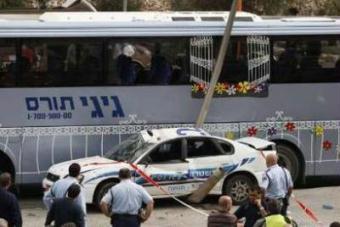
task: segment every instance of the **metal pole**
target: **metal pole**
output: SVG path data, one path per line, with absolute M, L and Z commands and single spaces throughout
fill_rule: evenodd
M 129 0 L 123 0 L 123 11 L 126 12 L 127 11 L 128 1 Z
M 218 81 L 220 75 L 227 50 L 229 43 L 232 28 L 234 20 L 236 13 L 236 4 L 238 0 L 233 0 L 233 1 L 230 12 L 229 13 L 228 19 L 225 30 L 219 53 L 216 64 L 214 68 L 212 77 L 208 91 L 206 95 L 198 117 L 196 123 L 195 127 L 198 128 L 202 128 L 208 112 L 212 99 L 214 92 L 215 87 Z

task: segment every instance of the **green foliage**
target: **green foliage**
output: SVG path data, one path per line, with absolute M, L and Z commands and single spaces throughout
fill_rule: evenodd
M 0 9 L 16 8 L 23 7 L 24 5 L 24 0 L 0 0 Z

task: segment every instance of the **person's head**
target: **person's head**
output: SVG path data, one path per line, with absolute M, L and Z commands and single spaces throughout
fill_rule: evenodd
M 8 227 L 8 222 L 4 219 L 0 218 L 0 227 Z
M 135 53 L 135 49 L 132 45 L 128 44 L 129 45 L 124 46 L 123 50 L 123 54 L 128 57 L 132 57 Z
M 231 197 L 227 196 L 223 196 L 219 197 L 218 203 L 221 211 L 228 212 L 229 212 L 232 206 L 232 201 Z
M 276 154 L 268 154 L 266 157 L 266 163 L 267 167 L 270 167 L 277 164 L 278 160 L 278 158 Z
M 276 199 L 268 199 L 266 203 L 267 211 L 272 215 L 276 214 L 280 214 L 281 208 L 279 201 Z
M 7 191 L 8 187 L 9 189 L 12 183 L 11 179 L 11 175 L 9 173 L 5 172 L 1 174 L 0 177 L 0 187 L 6 189 Z
M 255 203 L 256 201 L 257 200 L 261 198 L 261 191 L 259 187 L 253 186 L 255 187 L 250 188 L 248 192 L 249 200 L 251 203 Z
M 81 168 L 79 164 L 77 163 L 72 163 L 69 167 L 69 176 L 76 178 L 80 175 Z
M 80 193 L 81 189 L 79 185 L 77 184 L 73 184 L 68 188 L 67 193 L 67 194 L 69 198 L 73 199 L 77 198 L 77 197 Z
M 131 173 L 129 169 L 127 168 L 123 168 L 119 170 L 119 178 L 122 180 L 126 179 L 130 179 L 131 177 Z
M 340 222 L 332 222 L 330 225 L 330 227 L 340 227 Z

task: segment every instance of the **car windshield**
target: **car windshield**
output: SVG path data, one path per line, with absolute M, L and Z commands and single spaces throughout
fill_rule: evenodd
M 130 137 L 119 144 L 110 149 L 104 156 L 107 158 L 114 160 L 120 161 L 124 161 L 133 162 L 148 149 L 152 144 L 148 143 L 146 143 L 140 134 L 135 134 Z

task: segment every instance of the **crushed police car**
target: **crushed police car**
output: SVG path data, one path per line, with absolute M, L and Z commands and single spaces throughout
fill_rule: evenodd
M 247 189 L 261 180 L 262 174 L 266 167 L 264 156 L 270 153 L 276 152 L 275 144 L 269 141 L 252 137 L 241 138 L 235 141 L 210 135 L 202 129 L 188 128 L 171 128 L 165 129 L 144 130 L 130 137 L 107 152 L 103 157 L 97 156 L 64 162 L 51 166 L 43 183 L 44 188 L 49 188 L 57 180 L 68 175 L 68 168 L 71 163 L 76 162 L 80 164 L 83 177 L 81 183 L 84 187 L 87 203 L 93 203 L 98 204 L 108 189 L 118 182 L 118 171 L 125 166 L 133 171 L 133 180 L 137 183 L 144 186 L 154 198 L 169 197 L 160 190 L 137 173 L 133 167 L 137 167 L 171 194 L 177 196 L 188 195 L 198 188 L 217 168 L 223 168 L 226 174 L 224 178 L 217 183 L 210 193 L 215 194 L 229 194 L 237 204 L 247 199 Z

